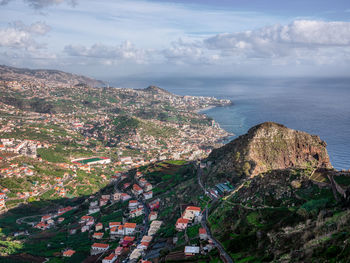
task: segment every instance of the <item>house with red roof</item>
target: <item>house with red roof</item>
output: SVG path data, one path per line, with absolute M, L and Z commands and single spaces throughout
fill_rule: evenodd
M 201 208 L 199 207 L 192 206 L 188 206 L 183 213 L 182 218 L 190 220 L 194 220 L 193 219 L 201 214 Z
M 134 183 L 132 191 L 135 195 L 139 195 L 143 193 L 143 190 L 139 185 L 135 184 Z
M 115 249 L 115 254 L 119 256 L 120 255 L 123 253 L 123 247 L 120 247 L 120 246 Z
M 189 220 L 184 218 L 179 218 L 176 223 L 175 228 L 176 226 L 176 230 L 181 231 L 186 229 L 189 222 Z
M 117 234 L 120 235 L 124 235 L 125 233 L 124 227 L 125 226 L 121 225 L 117 227 Z
M 142 215 L 143 213 L 144 215 L 144 211 L 143 208 L 138 208 L 134 209 L 130 211 L 130 215 L 128 215 L 132 218 L 134 218 Z
M 102 260 L 102 263 L 114 263 L 117 259 L 118 256 L 116 254 L 112 253 L 108 256 L 106 257 Z
M 123 247 L 128 247 L 132 245 L 135 239 L 135 237 L 131 236 L 125 236 L 120 243 Z
M 70 257 L 75 254 L 75 251 L 70 249 L 63 252 L 63 257 Z
M 80 222 L 81 223 L 87 223 L 89 221 L 95 219 L 91 216 L 85 215 L 86 216 L 82 216 Z
M 34 226 L 34 227 L 38 229 L 45 230 L 49 228 L 50 226 L 47 224 L 43 222 L 39 222 L 38 224 Z
M 150 242 L 141 242 L 137 247 L 138 249 L 143 250 L 147 250 L 150 244 Z
M 141 242 L 146 242 L 150 243 L 152 241 L 153 237 L 151 236 L 143 236 Z
M 200 239 L 205 240 L 209 239 L 208 238 L 207 232 L 205 228 L 199 228 L 199 235 Z
M 127 235 L 133 235 L 136 229 L 136 225 L 138 224 L 135 223 L 125 223 L 124 226 L 124 234 Z
M 121 225 L 121 222 L 109 222 L 109 227 L 110 229 L 114 227 L 117 227 Z
M 48 221 L 48 220 L 52 219 L 52 216 L 50 215 L 44 215 L 46 216 L 42 216 L 41 221 L 44 222 Z
M 67 212 L 73 209 L 71 206 L 67 206 L 69 207 L 62 208 L 58 210 L 58 216 L 62 215 Z

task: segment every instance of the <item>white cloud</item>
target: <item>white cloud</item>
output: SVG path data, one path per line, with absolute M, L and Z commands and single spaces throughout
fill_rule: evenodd
M 6 28 L 0 30 L 0 46 L 5 47 L 19 47 L 24 48 L 29 45 L 28 44 L 32 45 L 32 39 L 30 33 L 23 31 L 16 30 L 15 28 Z
M 168 47 L 150 50 L 136 47 L 128 41 L 118 45 L 94 44 L 90 46 L 78 45 L 65 45 L 64 52 L 70 57 L 80 57 L 79 63 L 86 64 L 95 63 L 106 66 L 120 65 L 127 63 L 130 69 L 132 64 L 148 64 L 153 66 L 167 68 L 172 70 L 179 69 L 196 72 L 204 68 L 209 71 L 212 67 L 212 73 L 232 70 L 251 69 L 253 74 L 261 67 L 268 71 L 268 68 L 283 67 L 298 67 L 303 66 L 307 67 L 337 65 L 345 66 L 350 63 L 350 23 L 342 22 L 330 22 L 299 20 L 286 25 L 275 25 L 261 28 L 256 30 L 233 33 L 220 34 L 201 40 L 186 38 L 171 42 Z
M 50 28 L 49 26 L 42 22 L 37 22 L 27 26 L 22 21 L 18 21 L 11 23 L 8 27 L 0 28 L 0 47 L 17 48 L 25 49 L 30 50 L 39 49 L 45 47 L 45 45 L 41 43 L 38 43 L 35 39 L 36 36 L 41 36 L 45 35 L 49 32 Z
M 263 72 L 279 72 L 275 70 L 283 67 L 284 72 L 297 72 L 297 68 L 300 70 L 313 72 L 326 68 L 335 67 L 344 73 L 343 69 L 350 66 L 350 23 L 346 22 L 331 22 L 304 20 L 298 20 L 286 25 L 282 25 L 278 24 L 254 30 L 232 33 L 218 34 L 200 41 L 196 40 L 179 41 L 173 42 L 169 48 L 164 49 L 162 53 L 166 62 L 170 65 L 175 64 L 187 65 L 192 68 L 193 72 L 198 72 L 205 68 L 214 74 L 221 72 L 233 72 L 237 73 L 243 70 L 245 73 L 256 74 Z
M 146 50 L 136 48 L 130 41 L 125 41 L 119 45 L 115 46 L 111 46 L 102 44 L 95 44 L 90 47 L 88 47 L 81 45 L 68 45 L 64 47 L 64 52 L 70 56 L 75 56 L 88 58 L 93 59 L 101 59 L 100 61 L 104 64 L 109 65 L 113 64 L 113 61 L 128 60 L 133 61 L 137 63 L 145 63 L 147 59 L 148 53 Z
M 294 55 L 304 49 L 311 53 L 321 48 L 336 47 L 342 47 L 347 48 L 350 44 L 350 22 L 330 22 L 303 20 L 297 20 L 286 26 L 278 25 L 271 26 L 252 31 L 238 32 L 240 33 L 219 34 L 209 38 L 204 41 L 205 46 L 210 49 L 223 51 L 227 54 L 231 53 L 232 55 L 243 54 L 249 57 L 280 57 Z
M 177 40 L 179 41 L 172 42 L 170 47 L 162 51 L 162 56 L 169 61 L 179 64 L 188 63 L 192 64 L 193 63 L 197 63 L 204 60 L 205 58 L 205 50 L 201 47 L 201 43 L 195 42 L 186 42 L 181 39 Z
M 28 3 L 29 6 L 35 9 L 41 9 L 49 6 L 56 5 L 64 3 L 68 3 L 69 5 L 74 6 L 77 4 L 77 0 L 22 0 L 27 3 Z M 1 2 L 0 0 L 0 5 L 7 5 L 8 3 L 14 1 L 12 0 L 2 0 Z
M 18 30 L 18 31 L 22 31 L 27 32 L 32 34 L 43 35 L 47 34 L 51 29 L 52 28 L 43 22 L 36 22 L 29 25 L 28 26 L 26 25 L 21 21 L 16 21 L 12 23 L 10 23 L 10 26 Z

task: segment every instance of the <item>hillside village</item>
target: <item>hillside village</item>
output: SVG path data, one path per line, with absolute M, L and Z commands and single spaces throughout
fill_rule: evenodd
M 175 253 L 173 257 L 205 255 L 216 248 L 207 236 L 204 228 L 197 229 L 201 222 L 204 209 L 189 204 L 184 210 L 182 220 L 187 220 L 186 226 L 179 227 L 175 221 L 170 225 L 164 222 L 170 214 L 166 195 L 171 192 L 162 190 L 162 186 L 143 171 L 147 167 L 159 167 L 163 165 L 182 169 L 182 164 L 205 157 L 231 135 L 222 129 L 211 119 L 196 111 L 210 107 L 230 105 L 230 101 L 206 97 L 178 96 L 154 86 L 137 90 L 117 88 L 94 88 L 86 85 L 94 81 L 79 76 L 75 77 L 59 72 L 25 72 L 7 69 L 0 76 L 0 89 L 3 95 L 0 99 L 0 211 L 4 216 L 22 210 L 26 205 L 33 208 L 28 214 L 20 212 L 15 217 L 16 227 L 0 223 L 4 228 L 13 245 L 28 238 L 28 249 L 33 251 L 35 260 L 40 260 L 40 255 L 48 254 L 50 258 L 71 262 L 85 261 L 106 263 L 127 261 L 132 262 L 152 262 L 143 259 L 158 259 L 163 251 L 182 243 L 187 228 L 195 230 L 194 235 L 202 238 L 196 245 L 188 240 L 188 244 L 179 255 Z M 41 236 L 47 236 L 38 248 L 30 248 L 31 241 Z M 51 233 L 58 231 L 67 241 L 52 241 Z M 71 240 L 79 239 L 83 245 L 80 249 Z M 197 210 L 194 215 L 188 213 L 193 207 Z M 164 234 L 170 229 L 172 235 Z M 0 256 L 7 253 L 0 250 Z
M 159 258 L 159 251 L 178 242 L 177 234 L 172 239 L 167 240 L 174 240 L 169 244 L 162 243 L 160 249 L 155 249 L 160 239 L 158 233 L 164 224 L 163 220 L 159 219 L 159 214 L 163 214 L 162 206 L 164 199 L 158 194 L 153 192 L 155 186 L 148 182 L 147 177 L 142 171 L 135 169 L 131 171 L 114 173 L 110 178 L 106 190 L 87 196 L 76 205 L 61 206 L 57 209 L 44 214 L 27 216 L 17 218 L 16 222 L 21 228 L 25 226 L 26 230 L 12 232 L 13 236 L 17 238 L 26 237 L 31 238 L 47 231 L 64 231 L 69 241 L 71 237 L 84 235 L 84 243 L 89 244 L 89 256 L 78 249 L 76 245 L 70 246 L 62 243 L 64 248 L 55 253 L 56 257 L 75 260 L 84 258 L 85 262 L 95 262 L 99 260 L 104 263 L 122 262 L 123 259 L 129 262 L 153 262 L 146 260 L 138 260 L 144 258 Z M 176 253 L 171 256 L 177 258 L 205 255 L 216 248 L 213 242 L 209 239 L 205 229 L 199 226 L 202 220 L 204 209 L 194 206 L 187 206 L 183 211 L 182 215 L 172 227 L 180 233 L 190 228 L 194 228 L 200 240 L 197 245 L 185 246 L 181 254 Z M 106 166 L 110 163 L 97 164 L 93 166 Z M 47 246 L 54 245 L 48 242 Z M 106 214 L 106 210 L 111 211 Z
M 0 186 L 9 191 L 8 196 L 1 201 L 2 212 L 29 200 L 37 200 L 41 198 L 72 197 L 77 196 L 84 191 L 83 182 L 89 182 L 89 191 L 107 184 L 114 171 L 123 171 L 164 160 L 176 160 L 180 159 L 193 160 L 207 156 L 213 148 L 222 145 L 222 140 L 230 136 L 211 119 L 195 111 L 211 106 L 219 106 L 230 105 L 229 101 L 204 97 L 178 96 L 156 87 L 139 90 L 108 88 L 94 88 L 74 82 L 49 82 L 42 78 L 32 82 L 36 75 L 30 76 L 12 73 L 12 69 L 2 75 L 3 79 L 0 84 L 0 89 L 3 95 L 0 99 Z M 108 159 L 111 164 L 106 171 L 100 171 L 98 175 L 88 163 L 73 162 L 78 158 L 91 158 L 95 156 Z M 102 184 L 94 187 L 91 180 L 83 177 L 82 173 L 93 174 Z M 26 181 L 25 187 L 14 187 L 11 178 Z M 53 168 L 60 171 L 58 177 L 49 172 Z
M 83 149 L 92 148 L 96 151 L 102 147 L 116 154 L 116 159 L 127 158 L 127 164 L 140 163 L 157 160 L 186 158 L 191 160 L 206 156 L 212 148 L 222 145 L 222 140 L 231 135 L 219 127 L 215 122 L 204 115 L 195 112 L 208 107 L 231 105 L 230 101 L 208 97 L 178 96 L 156 87 L 151 87 L 139 90 L 111 88 L 92 88 L 84 85 L 72 86 L 39 85 L 34 83 L 27 85 L 25 81 L 9 81 L 3 80 L 0 84 L 0 89 L 3 95 L 0 99 L 0 120 L 1 124 L 0 135 L 3 139 L 14 140 L 38 138 L 37 143 L 55 146 L 52 142 L 68 141 L 76 143 Z M 23 148 L 22 153 L 35 157 L 36 153 L 33 144 Z M 2 144 L 1 150 L 7 150 Z
M 82 233 L 88 232 L 90 238 L 95 242 L 91 246 L 91 256 L 97 255 L 101 258 L 101 254 L 108 256 L 103 257 L 102 262 L 115 262 L 117 258 L 124 257 L 129 251 L 129 258 L 131 262 L 138 259 L 149 246 L 154 236 L 162 225 L 162 221 L 157 220 L 157 212 L 153 210 L 160 207 L 155 207 L 145 201 L 152 198 L 152 187 L 143 177 L 141 173 L 137 174 L 138 181 L 142 188 L 138 184 L 134 184 L 130 191 L 130 184 L 128 193 L 120 191 L 118 182 L 126 176 L 119 173 L 113 177 L 112 181 L 115 191 L 113 194 L 108 194 L 102 195 L 98 198 L 91 196 L 86 200 L 89 204 L 88 213 L 76 221 L 71 222 L 69 226 L 69 234 L 74 235 L 78 231 Z M 120 202 L 128 203 L 126 213 L 128 219 L 144 217 L 140 224 L 132 222 L 106 222 L 105 225 L 101 222 L 96 222 L 95 218 L 102 207 L 115 205 Z M 59 209 L 53 213 L 41 216 L 40 222 L 31 222 L 30 224 L 35 228 L 43 230 L 54 228 L 64 222 L 65 218 L 61 215 L 78 208 L 69 206 Z M 68 248 L 62 252 L 63 257 L 70 257 L 74 255 L 75 251 Z M 111 249 L 111 242 L 115 243 L 116 239 L 119 245 L 115 249 Z M 134 197 L 137 200 L 129 200 Z M 124 185 L 122 190 L 126 191 Z

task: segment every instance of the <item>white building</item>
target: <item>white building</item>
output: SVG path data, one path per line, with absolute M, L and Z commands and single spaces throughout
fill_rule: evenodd
M 109 245 L 108 244 L 98 243 L 94 243 L 91 247 L 91 255 L 95 255 L 103 253 L 109 249 Z

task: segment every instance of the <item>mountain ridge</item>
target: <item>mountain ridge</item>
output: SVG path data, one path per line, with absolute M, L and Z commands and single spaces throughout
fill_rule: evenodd
M 0 80 L 7 81 L 34 81 L 34 80 L 42 82 L 42 84 L 46 84 L 52 82 L 58 84 L 65 85 L 63 84 L 75 86 L 73 85 L 83 84 L 94 87 L 104 86 L 105 82 L 98 80 L 82 75 L 75 74 L 53 69 L 38 69 L 20 68 L 4 65 L 0 65 Z

